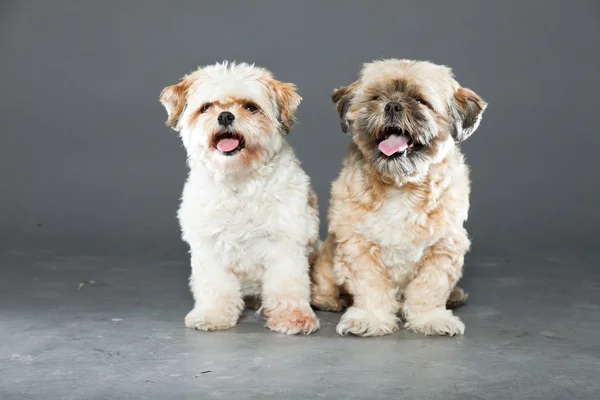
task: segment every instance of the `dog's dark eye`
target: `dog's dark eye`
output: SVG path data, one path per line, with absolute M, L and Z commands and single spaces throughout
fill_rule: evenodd
M 254 113 L 258 111 L 258 107 L 254 104 L 250 103 L 247 103 L 244 107 L 246 110 L 252 113 Z
M 378 95 L 371 97 L 371 100 L 374 101 L 379 100 L 380 96 L 376 96 Z
M 415 99 L 419 104 L 429 107 L 429 104 L 423 99 L 419 97 L 415 98 Z
M 204 113 L 210 109 L 213 105 L 212 103 L 205 103 L 200 109 L 200 113 Z

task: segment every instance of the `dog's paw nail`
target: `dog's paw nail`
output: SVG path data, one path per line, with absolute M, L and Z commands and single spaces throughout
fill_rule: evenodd
M 319 329 L 320 325 L 316 316 L 312 310 L 303 310 L 297 309 L 292 311 L 277 313 L 273 313 L 268 317 L 266 327 L 274 331 L 290 335 L 302 334 L 307 335 L 314 332 Z
M 231 328 L 237 324 L 238 315 L 233 315 L 229 316 L 223 313 L 210 313 L 194 309 L 188 313 L 185 319 L 185 324 L 187 328 L 198 330 L 206 331 L 223 330 Z
M 395 333 L 398 329 L 397 318 L 392 314 L 377 315 L 362 309 L 350 308 L 342 317 L 336 328 L 336 332 L 343 337 L 349 334 L 360 336 L 380 336 Z
M 426 335 L 445 335 L 452 336 L 463 335 L 465 330 L 465 325 L 459 318 L 455 316 L 448 310 L 435 310 L 429 312 L 418 314 L 412 317 L 406 322 L 404 326 L 408 330 Z

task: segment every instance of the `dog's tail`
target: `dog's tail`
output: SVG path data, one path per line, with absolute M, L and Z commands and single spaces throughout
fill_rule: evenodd
M 455 286 L 447 302 L 446 307 L 448 309 L 455 309 L 463 306 L 466 302 L 469 296 L 469 294 L 464 291 L 461 287 Z
M 340 311 L 345 307 L 340 297 L 340 289 L 337 284 L 333 266 L 333 261 L 336 243 L 334 234 L 330 234 L 324 243 L 319 244 L 319 251 L 315 251 L 316 255 L 311 266 L 310 272 L 311 282 L 311 304 L 317 309 L 329 311 Z
M 316 261 L 323 249 L 323 241 L 319 239 L 317 239 L 309 245 L 311 251 L 308 258 L 309 260 L 309 265 L 311 269 L 312 269 Z

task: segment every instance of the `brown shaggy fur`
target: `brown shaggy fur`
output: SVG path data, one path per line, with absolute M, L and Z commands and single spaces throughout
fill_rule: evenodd
M 462 275 L 464 256 L 471 245 L 463 225 L 468 215 L 470 183 L 464 157 L 455 143 L 465 139 L 476 129 L 486 105 L 473 91 L 459 87 L 448 68 L 429 63 L 398 60 L 386 60 L 365 65 L 359 80 L 349 86 L 337 90 L 332 97 L 337 106 L 344 130 L 352 130 L 353 141 L 339 177 L 333 184 L 329 216 L 329 234 L 311 271 L 312 287 L 312 304 L 320 309 L 339 311 L 351 304 L 338 325 L 338 333 L 372 336 L 392 333 L 397 330 L 398 314 L 402 313 L 406 328 L 424 334 L 463 334 L 464 324 L 447 309 L 462 306 L 468 296 L 457 284 Z M 422 145 L 412 153 L 388 158 L 378 151 L 382 128 L 391 124 L 409 135 L 412 141 Z M 382 110 L 389 100 L 402 104 L 402 112 L 391 122 Z

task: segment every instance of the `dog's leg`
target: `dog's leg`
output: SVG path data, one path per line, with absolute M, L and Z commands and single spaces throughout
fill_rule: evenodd
M 378 252 L 374 246 L 365 246 L 364 242 L 356 240 L 337 245 L 339 249 L 336 255 L 336 263 L 340 263 L 340 267 L 346 278 L 345 284 L 349 294 L 353 296 L 353 305 L 345 312 L 336 328 L 337 333 L 341 335 L 352 334 L 362 336 L 379 336 L 394 333 L 398 328 L 398 319 L 396 315 L 399 310 L 400 304 L 397 299 L 397 289 L 390 279 L 387 268 L 378 257 Z
M 271 330 L 287 334 L 309 334 L 319 329 L 319 321 L 310 306 L 310 285 L 308 260 L 300 246 L 289 244 L 278 244 L 271 247 L 265 263 L 265 271 L 263 279 L 262 304 L 267 321 L 266 326 Z
M 469 240 L 464 232 L 451 236 L 445 237 L 428 249 L 421 259 L 417 276 L 408 285 L 405 292 L 405 300 L 403 308 L 403 314 L 406 321 L 404 326 L 409 330 L 427 335 L 463 335 L 465 328 L 463 322 L 453 314 L 451 310 L 446 309 L 446 305 L 455 286 L 462 274 L 462 268 L 465 254 L 469 246 Z
M 311 267 L 311 304 L 318 309 L 329 311 L 342 311 L 343 305 L 340 299 L 340 293 L 338 285 L 337 286 L 333 266 L 333 260 L 335 249 L 335 237 L 331 233 L 327 238 L 313 265 Z
M 211 254 L 211 249 L 207 248 L 192 248 L 191 260 L 192 272 L 190 279 L 190 287 L 195 300 L 194 308 L 186 315 L 185 324 L 189 328 L 209 331 L 227 329 L 235 326 L 244 307 L 244 302 L 237 277 L 223 265 Z

